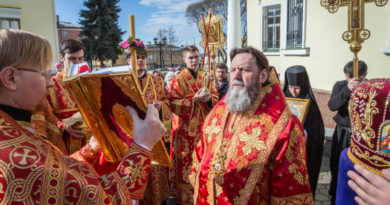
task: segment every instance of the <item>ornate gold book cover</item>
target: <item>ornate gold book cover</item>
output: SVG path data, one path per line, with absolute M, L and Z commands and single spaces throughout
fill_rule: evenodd
M 99 143 L 102 150 L 109 161 L 120 161 L 124 156 L 129 148 L 122 141 L 133 142 L 133 125 L 131 117 L 127 112 L 125 106 L 131 106 L 136 110 L 140 118 L 144 120 L 146 113 L 147 105 L 136 83 L 136 80 L 130 72 L 125 73 L 110 73 L 77 75 L 68 78 L 64 80 L 65 84 L 76 103 L 84 119 L 88 125 L 96 139 Z M 171 166 L 169 157 L 162 140 L 153 147 L 154 158 L 153 162 L 165 166 Z

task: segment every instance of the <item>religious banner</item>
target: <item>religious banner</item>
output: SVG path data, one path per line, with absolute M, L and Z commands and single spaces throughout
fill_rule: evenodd
M 200 21 L 198 25 L 198 26 L 201 31 L 202 39 L 200 43 L 200 47 L 205 47 L 206 43 L 206 39 L 208 41 L 208 45 L 215 48 L 216 49 L 223 49 L 226 43 L 226 39 L 225 39 L 223 30 L 223 26 L 226 22 L 225 21 L 221 15 L 215 15 L 210 11 L 209 10 L 209 14 L 205 21 L 206 22 Z M 208 31 L 208 35 L 207 33 L 206 31 Z
M 216 79 L 216 58 L 218 49 L 223 49 L 226 43 L 226 39 L 225 39 L 223 30 L 223 26 L 225 22 L 221 15 L 213 15 L 213 14 L 210 8 L 209 10 L 208 16 L 205 20 L 203 15 L 202 17 L 202 21 L 199 22 L 198 26 L 201 31 L 202 39 L 199 45 L 204 48 L 204 53 L 201 66 L 203 71 L 205 75 L 205 79 L 204 86 L 202 93 L 209 94 L 206 88 L 207 88 L 210 82 L 209 78 Z M 204 62 L 206 58 L 207 53 L 208 66 L 206 70 L 204 66 Z M 213 63 L 211 67 L 211 58 Z M 211 48 L 211 53 L 210 51 Z M 213 74 L 212 72 L 213 69 Z

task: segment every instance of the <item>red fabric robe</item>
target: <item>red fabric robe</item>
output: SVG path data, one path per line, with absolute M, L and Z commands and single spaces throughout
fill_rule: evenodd
M 195 190 L 194 199 L 196 204 L 288 204 L 314 204 L 309 184 L 306 167 L 305 150 L 306 145 L 304 133 L 302 126 L 286 104 L 283 93 L 275 78 L 270 78 L 271 83 L 261 89 L 260 93 L 254 104 L 243 114 L 229 113 L 226 108 L 225 98 L 221 100 L 210 113 L 205 120 L 202 130 L 202 137 L 194 153 L 194 160 L 190 176 Z
M 160 103 L 161 107 L 161 111 L 160 112 L 162 120 L 167 129 L 167 133 L 163 136 L 170 139 L 170 111 L 168 105 L 168 95 L 161 77 L 156 76 L 146 73 L 144 77 L 139 82 L 140 87 L 145 99 L 148 104 L 156 101 Z M 170 196 L 168 176 L 168 168 L 157 164 L 152 164 L 148 181 L 143 200 L 140 201 L 140 204 L 145 204 L 150 205 L 155 204 L 159 205 Z M 103 153 L 99 149 L 98 153 L 90 153 L 90 147 L 87 145 L 73 156 L 78 159 L 91 165 L 99 175 L 101 175 L 109 173 L 116 169 L 119 163 L 114 163 L 108 162 Z
M 173 190 L 176 196 L 177 202 L 181 204 L 193 204 L 193 188 L 188 179 L 192 161 L 192 154 L 198 141 L 199 141 L 201 128 L 203 122 L 208 113 L 211 109 L 207 103 L 202 102 L 194 103 L 193 98 L 200 88 L 202 88 L 204 84 L 204 80 L 202 72 L 198 70 L 196 79 L 193 77 L 188 69 L 185 69 L 173 79 L 170 89 L 170 103 L 171 111 L 178 116 L 177 121 L 172 129 L 173 136 L 171 156 L 172 163 L 171 176 L 170 175 Z M 215 105 L 218 100 L 218 92 L 212 83 L 210 83 L 209 90 L 212 97 L 212 105 Z
M 49 88 L 48 92 L 48 107 L 43 111 L 35 113 L 32 117 L 32 123 L 35 124 L 36 130 L 39 134 L 43 136 L 51 142 L 55 144 L 60 144 L 59 148 L 66 154 L 71 154 L 81 149 L 85 145 L 88 140 L 87 138 L 76 138 L 63 131 L 66 125 L 63 120 L 72 118 L 75 114 L 79 112 L 77 106 L 73 100 L 64 83 L 63 80 L 65 77 L 65 72 L 63 71 L 56 74 L 52 79 L 54 83 L 53 87 Z M 57 125 L 60 131 L 60 136 L 53 132 L 49 130 L 52 125 Z M 73 126 L 77 129 L 83 129 L 80 127 L 87 125 L 83 122 L 80 122 L 78 126 Z M 49 112 L 54 112 L 56 119 L 49 116 L 54 115 Z M 62 149 L 62 144 L 66 145 L 66 150 Z M 44 124 L 48 125 L 46 129 L 41 126 Z M 83 121 L 81 116 L 80 121 Z M 62 142 L 60 143 L 60 139 Z
M 127 154 L 114 172 L 99 177 L 95 174 L 94 170 L 87 165 L 75 159 L 68 156 L 64 156 L 56 147 L 38 136 L 33 134 L 24 128 L 8 115 L 0 110 L 0 204 L 131 204 L 132 199 L 142 199 L 150 169 L 151 157 L 151 152 L 147 151 L 135 144 L 132 144 Z
M 140 86 L 143 93 L 146 101 L 148 104 L 156 101 L 160 103 L 161 107 L 160 115 L 161 119 L 167 130 L 166 134 L 164 135 L 164 139 L 169 139 L 171 134 L 170 130 L 171 128 L 169 103 L 168 94 L 165 88 L 164 83 L 162 77 L 149 74 L 145 72 L 145 76 L 140 81 Z M 140 204 L 151 205 L 161 205 L 170 195 L 169 188 L 168 171 L 168 167 L 160 166 L 162 165 L 152 164 L 151 167 L 151 171 L 149 176 L 144 198 L 140 202 Z

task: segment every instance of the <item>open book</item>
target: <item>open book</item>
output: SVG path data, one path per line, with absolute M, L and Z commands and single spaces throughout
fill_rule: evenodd
M 84 119 L 88 125 L 99 144 L 106 157 L 110 161 L 120 161 L 127 152 L 128 148 L 124 141 L 128 144 L 133 142 L 133 125 L 131 117 L 127 112 L 125 106 L 131 106 L 136 110 L 140 118 L 144 119 L 146 115 L 147 105 L 141 92 L 137 84 L 137 80 L 131 72 L 130 66 L 123 66 L 121 67 L 115 67 L 98 70 L 90 73 L 86 72 L 74 75 L 64 79 L 65 84 L 76 103 Z M 152 162 L 165 166 L 170 166 L 170 161 L 163 142 L 161 139 L 153 149 L 154 156 Z M 75 67 L 80 65 L 71 65 Z

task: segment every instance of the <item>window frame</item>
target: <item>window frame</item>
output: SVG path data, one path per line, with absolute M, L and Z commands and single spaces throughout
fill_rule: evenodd
M 308 56 L 310 53 L 310 49 L 306 47 L 306 27 L 307 23 L 306 19 L 307 15 L 307 0 L 302 0 L 303 7 L 302 8 L 302 38 L 301 47 L 299 48 L 287 48 L 287 44 L 288 26 L 288 9 L 289 1 L 292 1 L 290 0 L 285 0 L 285 8 L 283 13 L 285 25 L 285 39 L 283 47 L 283 49 L 281 49 L 281 53 L 288 56 L 288 55 L 295 56 Z
M 19 8 L 5 7 L 1 7 L 0 5 L 0 29 L 1 27 L 1 23 L 3 20 L 7 20 L 10 24 L 10 27 L 8 28 L 12 28 L 11 26 L 11 22 L 13 21 L 17 21 L 18 25 L 18 29 L 21 29 L 21 23 L 20 21 L 21 17 L 20 12 L 21 14 L 21 9 Z
M 282 29 L 282 6 L 280 1 L 272 1 L 274 2 L 270 2 L 262 3 L 260 5 L 260 13 L 261 11 L 260 18 L 260 28 L 262 31 L 260 34 L 260 43 L 259 47 L 265 55 L 280 55 L 280 52 L 282 48 L 283 48 L 281 43 Z M 264 29 L 265 27 L 265 12 L 266 14 L 268 8 L 270 8 L 271 7 L 279 7 L 280 9 L 279 29 L 279 49 L 275 50 L 276 51 L 269 50 L 265 50 L 263 46 L 265 35 L 266 30 Z
M 61 37 L 64 38 L 68 38 L 69 34 L 67 30 L 61 30 Z M 64 34 L 65 34 L 65 35 L 64 36 Z

